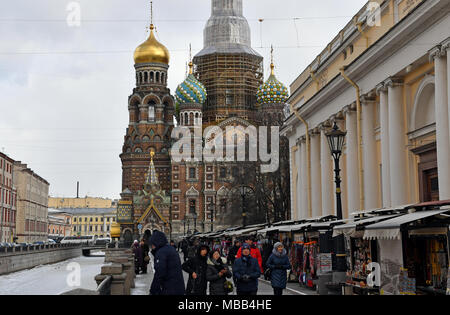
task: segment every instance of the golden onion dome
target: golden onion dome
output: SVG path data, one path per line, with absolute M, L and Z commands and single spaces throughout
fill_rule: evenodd
M 150 29 L 150 35 L 148 39 L 135 50 L 134 56 L 134 60 L 136 64 L 145 63 L 158 63 L 169 64 L 170 56 L 168 49 L 163 45 L 156 40 L 154 33 L 154 26 L 155 25 L 151 24 Z
M 113 238 L 120 238 L 121 235 L 120 230 L 120 224 L 116 222 L 114 222 L 111 224 L 110 237 Z

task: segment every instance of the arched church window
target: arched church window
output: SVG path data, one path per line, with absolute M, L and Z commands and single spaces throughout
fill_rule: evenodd
M 152 70 L 150 73 L 150 83 L 153 83 L 154 81 L 154 73 Z
M 142 84 L 143 81 L 142 72 L 139 72 L 139 84 Z
M 156 72 L 156 82 L 159 83 L 160 83 L 160 73 L 158 72 Z
M 163 73 L 161 73 L 161 83 L 164 84 L 165 84 L 165 74 Z
M 148 83 L 148 73 L 146 72 L 144 72 L 144 83 Z
M 152 100 L 149 104 L 149 120 L 150 122 L 155 121 L 155 102 L 153 101 Z
M 140 148 L 136 148 L 135 151 L 135 153 L 142 153 L 142 149 Z

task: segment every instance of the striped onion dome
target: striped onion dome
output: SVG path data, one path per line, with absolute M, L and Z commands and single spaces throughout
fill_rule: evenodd
M 257 89 L 257 101 L 259 105 L 268 104 L 282 104 L 286 102 L 289 97 L 289 93 L 287 88 L 282 82 L 278 81 L 274 74 L 274 68 L 273 63 L 271 66 L 272 70 L 271 74 L 267 81 Z
M 175 96 L 178 104 L 186 104 L 193 103 L 202 104 L 206 101 L 207 93 L 204 85 L 195 78 L 192 72 L 192 63 L 190 63 L 190 73 L 184 82 L 179 85 L 176 90 Z

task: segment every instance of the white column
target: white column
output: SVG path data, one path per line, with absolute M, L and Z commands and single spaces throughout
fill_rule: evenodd
M 301 175 L 302 177 L 301 168 L 301 143 L 298 139 L 297 144 L 298 148 L 295 156 L 296 160 L 297 173 L 296 200 L 297 204 L 296 205 L 296 211 L 297 211 L 296 215 L 299 220 L 301 217 L 301 212 L 302 194 L 302 190 L 301 192 L 302 186 L 302 182 Z
M 300 154 L 299 145 L 296 141 L 291 147 L 290 154 L 291 154 L 290 158 L 291 190 L 291 218 L 294 220 L 298 220 L 300 215 L 299 211 L 299 207 L 300 191 L 299 189 L 300 185 L 299 181 L 300 179 L 299 173 L 300 161 Z M 293 148 L 296 147 L 296 149 Z
M 442 44 L 442 54 L 446 55 L 447 59 L 446 64 L 447 62 L 447 74 L 446 78 L 447 82 L 447 100 L 449 119 L 449 133 L 450 131 L 450 38 L 449 36 Z
M 334 183 L 332 165 L 332 159 L 331 154 L 326 135 L 327 130 L 326 130 L 325 126 L 321 126 L 320 144 L 321 142 L 320 151 L 321 174 L 322 194 L 322 214 L 323 216 L 335 214 L 334 207 L 334 197 L 333 199 L 334 189 L 333 191 Z
M 356 111 L 349 108 L 345 109 L 346 119 L 346 126 L 347 130 L 346 145 L 347 151 L 346 149 L 347 159 L 346 157 L 347 181 L 348 185 L 347 190 L 348 210 L 350 213 L 361 210 L 359 207 L 360 196 L 359 195 L 359 185 L 358 162 L 358 152 L 357 129 L 357 118 Z
M 317 131 L 311 133 L 311 176 L 312 192 L 311 196 L 312 200 L 312 217 L 318 217 L 322 216 L 322 201 L 321 178 L 321 172 L 320 157 L 321 159 L 320 150 L 320 133 Z
M 389 144 L 389 126 L 388 103 L 388 98 L 387 89 L 382 82 L 377 87 L 377 91 L 380 97 L 380 115 L 381 143 L 382 177 L 381 181 L 382 191 L 382 206 L 386 208 L 391 206 L 391 200 L 390 177 L 390 167 Z
M 379 183 L 377 159 L 375 132 L 375 98 L 363 96 L 361 99 L 362 109 L 362 134 L 363 164 L 364 197 L 364 205 L 366 210 L 378 208 L 379 194 Z
M 435 103 L 437 155 L 439 189 L 439 196 L 440 200 L 445 200 L 450 199 L 450 151 L 449 128 L 449 120 L 447 72 L 447 61 L 445 56 L 441 52 L 445 52 L 439 46 L 430 51 L 430 62 L 434 60 L 435 70 Z
M 406 157 L 404 113 L 403 106 L 403 81 L 396 78 L 390 78 L 384 82 L 388 89 L 388 105 L 389 109 L 388 113 L 389 117 L 389 142 L 390 164 L 390 172 L 391 200 L 392 206 L 404 205 L 408 202 L 407 193 L 407 188 L 408 184 L 406 178 Z
M 300 196 L 300 204 L 299 208 L 300 210 L 300 215 L 299 219 L 305 219 L 309 218 L 308 207 L 308 190 L 307 173 L 306 142 L 302 140 L 300 147 L 300 170 L 299 174 L 300 178 L 300 185 L 299 185 L 301 193 Z

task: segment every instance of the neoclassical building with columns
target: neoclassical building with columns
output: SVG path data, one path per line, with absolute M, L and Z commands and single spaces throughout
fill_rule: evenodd
M 291 169 L 291 206 L 292 218 L 296 220 L 336 214 L 333 162 L 325 135 L 335 121 L 340 129 L 347 132 L 341 164 L 343 211 L 344 218 L 357 211 L 392 207 L 424 201 L 450 200 L 450 51 L 450 17 L 448 0 L 378 0 L 368 2 L 299 76 L 291 85 L 290 115 L 285 122 L 281 133 L 289 138 Z

